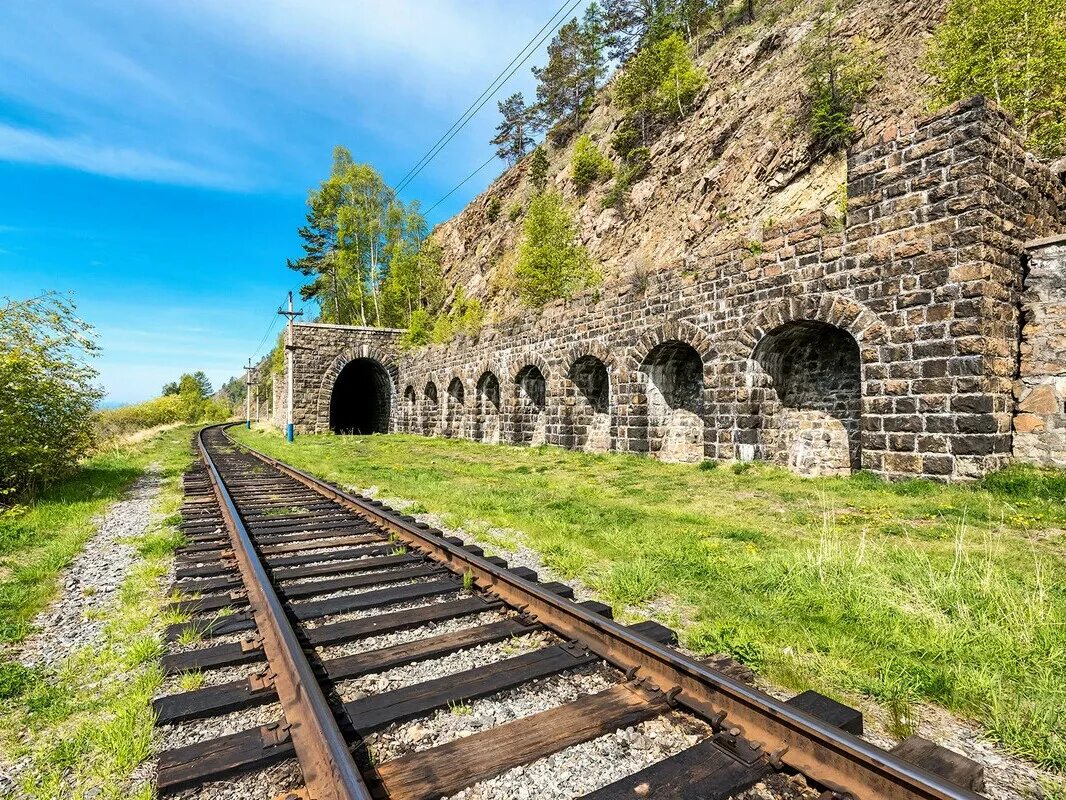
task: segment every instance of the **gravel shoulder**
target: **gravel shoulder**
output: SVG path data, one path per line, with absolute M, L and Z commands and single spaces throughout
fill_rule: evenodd
M 33 620 L 35 631 L 17 649 L 17 659 L 27 667 L 50 666 L 60 663 L 79 648 L 100 643 L 106 611 L 114 605 L 121 586 L 137 558 L 136 548 L 129 541 L 146 532 L 153 519 L 152 508 L 160 493 L 162 479 L 157 469 L 151 467 L 133 485 L 125 498 L 114 503 L 97 521 L 95 534 L 87 541 L 83 550 L 61 576 L 59 596 Z

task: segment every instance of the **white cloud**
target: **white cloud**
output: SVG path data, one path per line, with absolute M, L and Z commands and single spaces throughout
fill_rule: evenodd
M 0 159 L 24 163 L 68 167 L 105 176 L 184 185 L 194 185 L 221 188 L 238 188 L 233 179 L 219 173 L 180 161 L 131 148 L 97 144 L 86 138 L 60 137 L 0 123 Z

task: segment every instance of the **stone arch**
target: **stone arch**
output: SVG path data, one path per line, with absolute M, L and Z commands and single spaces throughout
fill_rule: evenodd
M 396 389 L 398 381 L 398 367 L 391 354 L 382 352 L 367 345 L 349 348 L 337 355 L 323 374 L 318 387 L 315 408 L 315 432 L 325 432 L 331 430 L 330 418 L 331 404 L 337 381 L 348 364 L 361 359 L 366 359 L 376 362 L 384 371 L 388 379 L 389 412 L 391 417 L 397 394 Z M 392 423 L 387 423 L 386 429 L 390 428 Z
M 862 369 L 859 343 L 853 335 L 841 327 L 815 320 L 792 320 L 772 329 L 759 340 L 751 355 L 751 396 L 759 417 L 758 451 L 761 457 L 807 475 L 844 475 L 861 468 Z
M 358 357 L 349 360 L 339 369 L 331 383 L 326 411 L 325 429 L 341 434 L 360 434 L 385 433 L 389 432 L 394 390 L 392 378 L 384 366 L 377 359 Z
M 631 371 L 634 393 L 642 396 L 644 405 L 637 405 L 631 423 L 630 448 L 645 450 L 654 456 L 666 461 L 698 462 L 704 458 L 707 444 L 711 439 L 706 430 L 710 416 L 707 401 L 708 374 L 713 369 L 717 353 L 708 334 L 693 324 L 678 320 L 669 320 L 646 331 L 631 349 L 627 360 Z M 642 436 L 644 441 L 640 448 L 634 448 L 634 439 Z
M 462 380 L 459 376 L 454 376 L 449 382 L 444 400 L 445 405 L 444 418 L 444 435 L 450 437 L 461 437 L 465 435 L 464 425 L 465 419 L 466 389 Z
M 864 351 L 863 364 L 879 360 L 876 351 L 877 345 L 887 343 L 888 329 L 876 314 L 859 301 L 832 293 L 824 293 L 816 296 L 807 295 L 785 299 L 758 309 L 733 340 L 732 354 L 741 359 L 747 359 L 767 333 L 788 323 L 805 321 L 820 322 L 839 328 L 850 334 Z
M 436 382 L 431 375 L 424 388 L 423 393 L 423 403 L 424 409 L 422 422 L 424 435 L 436 435 L 440 432 L 441 418 L 440 400 Z
M 713 362 L 717 354 L 709 335 L 693 324 L 679 320 L 670 320 L 645 331 L 629 351 L 629 361 L 630 369 L 639 370 L 646 361 L 652 350 L 667 342 L 676 341 L 687 345 L 695 351 L 705 367 L 709 367 Z
M 490 370 L 485 370 L 479 377 L 475 386 L 475 399 L 474 438 L 479 441 L 490 443 L 499 443 L 501 431 L 501 405 L 502 399 L 500 383 L 495 373 Z
M 704 458 L 704 404 L 706 385 L 703 360 L 699 352 L 690 344 L 674 338 L 660 343 L 650 350 L 640 364 L 639 371 L 644 380 L 647 406 L 647 433 L 648 449 L 651 454 L 665 461 L 698 462 Z
M 513 441 L 517 444 L 539 445 L 545 443 L 547 423 L 547 378 L 541 367 L 533 364 L 526 364 L 517 371 L 512 382 L 513 400 Z
M 612 447 L 612 381 L 611 377 L 613 360 L 612 355 L 603 344 L 595 342 L 584 348 L 571 348 L 567 355 L 563 404 L 565 437 L 568 446 L 590 452 L 608 452 Z
M 403 407 L 402 412 L 404 429 L 410 433 L 414 433 L 419 432 L 418 421 L 418 417 L 417 396 L 413 385 L 408 384 L 403 393 Z

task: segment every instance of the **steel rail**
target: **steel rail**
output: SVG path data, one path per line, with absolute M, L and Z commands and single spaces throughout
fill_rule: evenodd
M 199 431 L 197 443 L 223 514 L 269 666 L 274 674 L 275 687 L 301 768 L 308 800 L 372 800 L 372 794 L 364 782 L 326 698 L 311 667 L 229 492 L 204 441 L 204 435 L 212 426 Z
M 417 549 L 433 557 L 458 574 L 471 573 L 477 585 L 560 633 L 578 640 L 597 655 L 622 670 L 637 668 L 641 676 L 652 679 L 663 691 L 680 688 L 673 701 L 728 728 L 740 728 L 744 737 L 760 745 L 771 763 L 787 765 L 835 792 L 863 800 L 983 800 L 982 795 L 961 787 L 819 719 L 589 610 L 444 539 L 442 533 L 383 507 L 381 503 L 344 492 L 300 470 L 225 435 L 234 444 L 314 490 L 370 518 Z

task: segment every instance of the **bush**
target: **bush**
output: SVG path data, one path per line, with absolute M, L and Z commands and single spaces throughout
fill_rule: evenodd
M 924 66 L 938 81 L 930 89 L 933 103 L 938 107 L 979 94 L 992 98 L 1016 120 L 1030 147 L 1051 158 L 1066 152 L 1066 5 L 1060 0 L 951 0 L 945 21 L 937 31 L 925 59 Z
M 647 124 L 655 119 L 675 119 L 685 115 L 706 78 L 692 60 L 686 40 L 677 32 L 667 37 L 643 47 L 626 66 L 615 82 L 615 99 L 639 129 L 642 142 L 647 142 Z
M 93 445 L 93 408 L 104 392 L 93 383 L 98 374 L 86 363 L 96 352 L 92 328 L 76 317 L 74 304 L 53 293 L 24 301 L 10 301 L 0 308 L 0 419 L 4 434 L 0 439 L 0 505 L 31 496 L 44 486 L 68 474 Z
M 523 204 L 519 202 L 516 202 L 510 206 L 508 210 L 508 219 L 512 222 L 517 221 L 522 215 L 524 208 Z
M 572 174 L 577 190 L 584 193 L 596 182 L 610 178 L 613 173 L 613 166 L 608 158 L 602 154 L 590 137 L 586 135 L 581 135 L 576 142 L 571 161 Z
M 520 243 L 515 275 L 518 292 L 523 301 L 530 306 L 542 306 L 552 299 L 570 296 L 577 289 L 594 283 L 598 277 L 592 266 L 586 250 L 576 239 L 576 228 L 569 210 L 560 196 L 554 193 L 545 193 L 538 196 L 531 201 L 524 223 L 523 237 Z
M 400 340 L 401 347 L 414 347 L 426 344 L 431 340 L 434 323 L 432 315 L 426 309 L 416 309 L 411 314 L 407 330 Z
M 191 390 L 187 387 L 182 393 L 161 396 L 144 402 L 100 411 L 96 415 L 96 428 L 101 439 L 110 440 L 121 438 L 136 432 L 170 424 L 220 422 L 230 418 L 233 413 L 227 404 L 203 397 L 198 390 Z
M 456 290 L 449 312 L 438 316 L 434 322 L 430 336 L 430 341 L 439 344 L 447 343 L 460 333 L 471 336 L 476 335 L 484 323 L 484 313 L 480 300 L 467 298 L 461 287 Z
M 850 51 L 842 48 L 832 35 L 832 23 L 824 25 L 824 34 L 820 33 L 802 49 L 806 63 L 805 73 L 807 88 L 804 121 L 814 147 L 820 150 L 835 150 L 847 145 L 856 134 L 851 120 L 855 108 L 870 91 L 877 76 L 873 58 L 867 45 L 861 41 L 856 41 Z
M 501 209 L 501 201 L 497 196 L 493 196 L 488 202 L 486 208 L 486 217 L 490 223 L 496 222 L 499 217 Z
M 636 147 L 627 153 L 625 166 L 620 170 L 611 188 L 603 198 L 603 208 L 612 207 L 621 210 L 629 189 L 636 182 L 646 173 L 650 164 L 650 150 L 646 147 Z
M 547 179 L 547 173 L 549 165 L 548 160 L 543 148 L 539 146 L 534 149 L 531 156 L 530 165 L 530 181 L 536 193 L 541 193 L 545 191 Z

